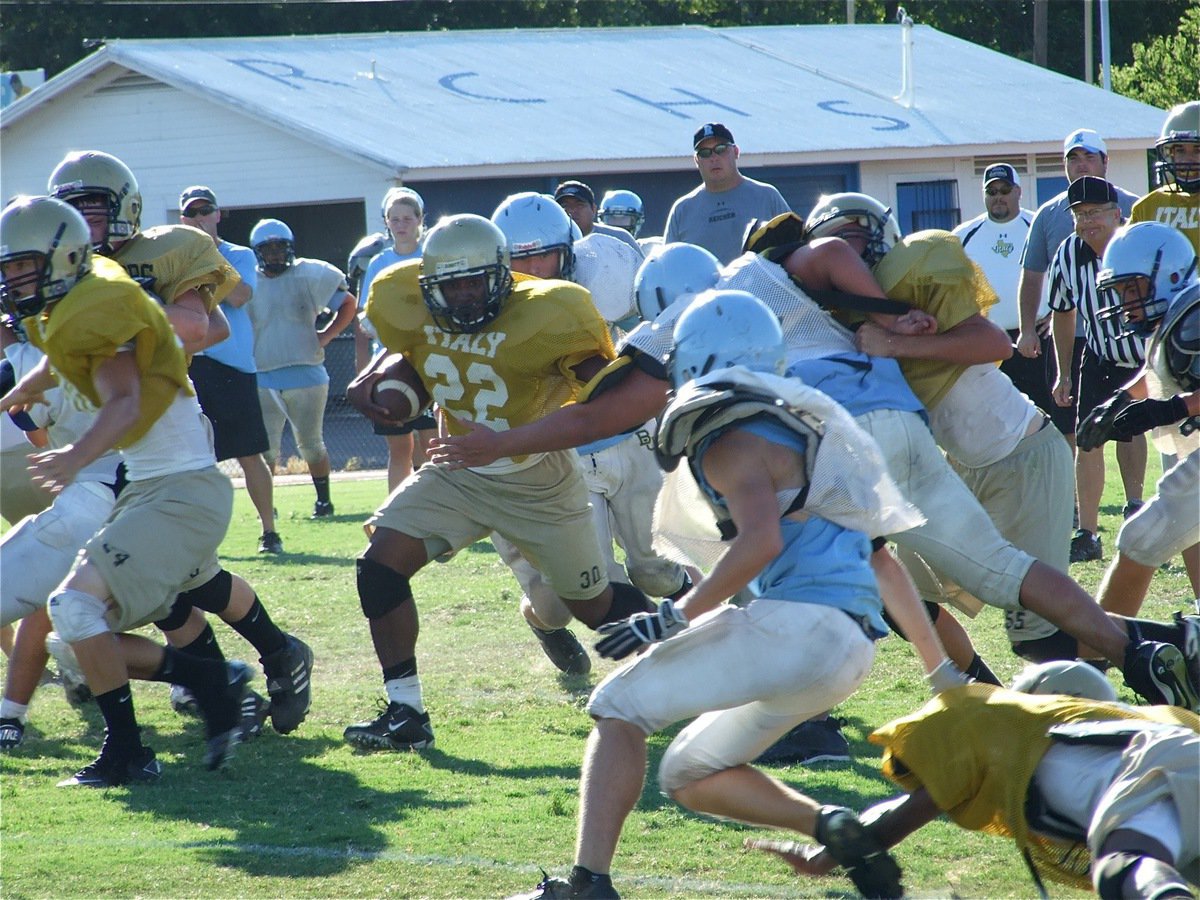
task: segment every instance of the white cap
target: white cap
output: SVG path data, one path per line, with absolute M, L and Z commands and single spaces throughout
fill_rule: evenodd
M 1106 144 L 1096 131 L 1089 129 L 1077 129 L 1065 138 L 1063 146 L 1063 156 L 1066 157 L 1073 149 L 1081 148 L 1089 152 L 1096 153 L 1107 156 Z

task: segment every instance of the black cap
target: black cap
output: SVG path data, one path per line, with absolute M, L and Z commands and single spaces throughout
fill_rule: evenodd
M 1118 204 L 1118 198 L 1116 189 L 1111 183 L 1104 179 L 1096 176 L 1084 176 L 1071 183 L 1068 189 L 1068 196 L 1069 206 L 1073 207 L 1080 204 Z
M 558 201 L 565 197 L 571 197 L 584 202 L 594 207 L 596 204 L 594 194 L 590 187 L 580 181 L 570 180 L 561 183 L 557 188 L 553 198 Z
M 214 193 L 210 188 L 201 185 L 197 185 L 186 188 L 181 194 L 179 200 L 179 207 L 181 211 L 186 209 L 188 204 L 196 200 L 203 200 L 215 206 L 219 206 Z
M 998 163 L 987 168 L 984 173 L 983 180 L 984 187 L 996 180 L 1005 180 L 1016 186 L 1020 186 L 1020 181 L 1019 176 L 1014 167 L 1005 163 Z
M 729 143 L 735 143 L 732 133 L 724 124 L 718 123 L 707 123 L 699 128 L 695 133 L 693 139 L 693 150 L 704 140 L 710 138 L 716 138 Z

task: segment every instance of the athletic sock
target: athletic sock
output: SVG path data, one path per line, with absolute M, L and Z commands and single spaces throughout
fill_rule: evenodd
M 580 891 L 588 887 L 612 888 L 611 878 L 609 874 L 596 873 L 582 866 L 574 865 L 570 873 L 569 880 L 573 893 Z
M 26 722 L 29 704 L 22 704 L 5 698 L 0 701 L 0 719 L 16 719 L 24 723 Z
M 267 657 L 284 648 L 286 644 L 286 635 L 275 625 L 256 595 L 252 605 L 242 620 L 228 623 L 259 652 L 260 656 Z
M 329 489 L 330 481 L 329 476 L 321 477 L 312 476 L 312 480 L 316 491 L 318 502 L 330 503 L 330 493 Z
M 135 716 L 130 686 L 127 682 L 118 688 L 96 695 L 95 699 L 105 721 L 107 731 L 102 752 L 131 756 L 141 748 L 140 731 Z
M 1127 628 L 1131 640 L 1135 642 L 1146 640 L 1159 643 L 1171 644 L 1184 652 L 1185 648 L 1186 633 L 1182 625 L 1178 623 L 1164 623 L 1151 620 L 1126 618 Z
M 417 673 L 417 665 L 414 657 L 383 669 L 383 675 L 386 693 L 390 702 L 408 705 L 420 713 L 425 711 L 420 680 Z
M 199 636 L 185 646 L 177 648 L 179 651 L 196 657 L 223 662 L 225 658 L 210 624 L 206 622 L 204 629 Z
M 964 672 L 967 676 L 979 682 L 999 686 L 1001 686 L 1001 682 L 977 653 L 976 654 Z

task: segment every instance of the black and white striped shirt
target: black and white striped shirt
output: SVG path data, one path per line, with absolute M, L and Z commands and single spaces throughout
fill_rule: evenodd
M 1121 366 L 1134 368 L 1140 366 L 1144 359 L 1143 339 L 1134 335 L 1120 336 L 1125 327 L 1120 317 L 1100 320 L 1097 314 L 1111 302 L 1100 298 L 1096 283 L 1100 260 L 1088 244 L 1076 235 L 1071 235 L 1061 243 L 1051 263 L 1049 274 L 1050 285 L 1048 302 L 1051 309 L 1062 313 L 1075 309 L 1082 322 L 1088 349 L 1098 358 Z

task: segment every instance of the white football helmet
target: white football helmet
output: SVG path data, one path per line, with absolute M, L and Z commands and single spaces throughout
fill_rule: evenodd
M 511 259 L 534 256 L 555 250 L 560 252 L 559 278 L 573 280 L 575 261 L 573 245 L 579 234 L 578 228 L 552 196 L 533 192 L 524 192 L 509 196 L 498 206 L 491 218 L 508 240 Z
M 105 237 L 92 248 L 104 253 L 111 253 L 113 239 L 127 240 L 139 231 L 142 200 L 137 180 L 129 167 L 116 157 L 101 151 L 76 151 L 70 153 L 58 164 L 49 177 L 47 192 L 50 196 L 75 205 L 89 197 L 104 197 L 108 206 L 108 225 Z
M 1074 660 L 1058 660 L 1026 667 L 1013 681 L 1011 690 L 1037 695 L 1063 695 L 1107 702 L 1117 702 L 1117 695 L 1112 686 L 1102 673 L 1089 664 Z
M 1123 226 L 1116 232 L 1105 250 L 1097 277 L 1097 286 L 1108 305 L 1099 315 L 1103 319 L 1118 318 L 1132 308 L 1140 308 L 1142 315 L 1139 321 L 1126 321 L 1128 332 L 1145 337 L 1151 335 L 1166 313 L 1172 299 L 1197 281 L 1197 258 L 1191 242 L 1176 228 L 1157 222 L 1141 222 Z M 1147 293 L 1140 301 L 1123 305 L 1117 289 L 1124 281 L 1142 275 L 1150 281 Z
M 274 275 L 280 274 L 295 262 L 295 244 L 293 232 L 284 222 L 276 219 L 262 219 L 252 228 L 249 239 L 250 244 L 255 254 L 261 271 Z M 264 257 L 262 251 L 268 243 L 283 243 L 285 253 L 283 262 L 274 261 L 268 262 Z
M 733 366 L 744 366 L 752 370 L 783 376 L 786 366 L 786 347 L 778 318 L 762 301 L 748 292 L 735 290 L 707 290 L 697 295 L 680 316 L 674 325 L 674 346 L 668 361 L 668 371 L 675 389 L 709 372 Z
M 54 198 L 25 196 L 14 199 L 0 214 L 0 300 L 6 313 L 16 320 L 38 315 L 49 305 L 65 296 L 91 268 L 90 230 L 82 215 L 68 203 Z M 11 268 L 22 261 L 34 264 L 27 273 L 10 274 Z
M 1197 193 L 1200 189 L 1200 163 L 1179 164 L 1175 159 L 1176 145 L 1184 143 L 1200 143 L 1200 101 L 1191 101 L 1173 107 L 1168 113 L 1155 147 L 1157 158 L 1156 168 L 1163 184 L 1173 183 L 1186 193 Z
M 607 191 L 604 195 L 599 206 L 597 215 L 601 222 L 609 226 L 623 228 L 636 238 L 645 219 L 643 203 L 639 195 L 630 190 L 619 189 Z
M 897 220 L 891 209 L 874 198 L 862 193 L 840 193 L 821 196 L 805 222 L 805 238 L 809 240 L 832 235 L 848 225 L 857 226 L 856 236 L 864 237 L 867 243 L 862 256 L 868 266 L 873 266 L 880 261 L 901 238 L 901 231 Z
M 439 328 L 449 332 L 469 333 L 481 330 L 497 316 L 512 287 L 508 239 L 498 226 L 482 216 L 461 214 L 443 218 L 427 235 L 423 250 L 419 280 L 425 302 Z M 445 296 L 448 283 L 481 276 L 483 289 L 478 297 L 463 301 Z
M 690 297 L 716 286 L 720 277 L 720 263 L 712 253 L 697 245 L 679 242 L 654 246 L 639 268 L 634 283 L 637 306 L 643 320 L 653 322 L 661 312 L 681 298 Z
M 390 236 L 382 232 L 376 232 L 364 236 L 352 249 L 347 260 L 346 272 L 348 279 L 352 282 L 357 282 L 364 274 L 372 258 L 391 244 Z

